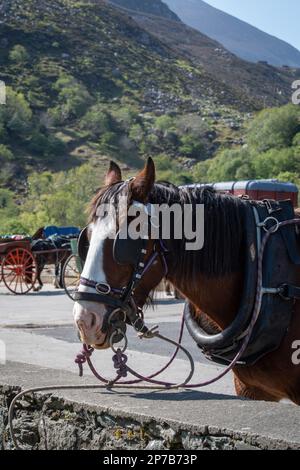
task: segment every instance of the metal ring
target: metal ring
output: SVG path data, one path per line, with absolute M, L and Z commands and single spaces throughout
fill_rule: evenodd
M 111 286 L 109 284 L 105 283 L 97 283 L 95 287 L 96 290 L 99 294 L 108 295 L 111 293 Z M 107 289 L 106 293 L 104 290 L 104 292 L 99 288 L 103 287 Z
M 286 301 L 288 301 L 292 300 L 292 298 L 287 296 L 288 295 L 285 295 L 286 290 L 288 286 L 287 284 L 282 284 L 280 287 L 280 289 L 279 294 L 282 299 Z
M 116 315 L 114 314 L 118 313 L 122 312 L 124 316 L 120 321 L 124 321 L 122 322 L 126 323 L 127 315 L 126 317 L 126 312 L 118 308 L 114 310 L 113 310 L 109 316 L 108 320 L 107 320 L 109 325 L 113 324 L 112 323 L 112 318 Z
M 116 329 L 112 334 L 110 337 L 110 346 L 112 350 L 116 355 L 117 351 L 121 349 L 121 353 L 123 354 L 126 350 L 128 345 L 128 340 L 126 334 L 122 330 L 118 329 Z M 124 339 L 125 343 L 122 349 L 118 346 L 117 350 L 114 346 L 113 340 L 116 335 L 119 335 L 117 334 L 121 334 L 123 337 L 121 341 Z
M 280 226 L 280 222 L 274 217 L 269 217 L 265 219 L 261 226 L 262 226 L 265 231 L 268 232 L 275 233 L 279 230 Z M 275 224 L 269 228 L 267 227 L 267 223 L 271 221 L 276 223 Z

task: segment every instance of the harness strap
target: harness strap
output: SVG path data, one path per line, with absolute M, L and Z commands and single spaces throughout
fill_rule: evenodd
M 300 287 L 288 284 L 285 284 L 281 286 L 281 290 L 280 294 L 282 298 L 287 299 L 285 300 L 295 299 L 299 300 L 300 298 Z
M 75 292 L 74 296 L 73 297 L 75 301 L 87 301 L 92 302 L 103 303 L 113 308 L 124 308 L 124 304 L 122 300 L 117 298 L 113 297 L 103 294 L 98 293 L 80 292 Z

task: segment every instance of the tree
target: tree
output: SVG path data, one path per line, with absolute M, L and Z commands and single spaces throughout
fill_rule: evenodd
M 294 136 L 300 131 L 300 107 L 291 104 L 279 108 L 262 110 L 253 121 L 249 128 L 247 139 L 249 146 L 259 152 L 264 152 L 275 147 L 277 149 L 287 147 L 292 145 Z
M 207 172 L 208 182 L 229 181 L 233 181 L 238 179 L 237 173 L 243 165 L 249 165 L 247 173 L 248 173 L 248 178 L 250 179 L 253 173 L 250 162 L 251 158 L 249 152 L 245 149 L 239 150 L 235 150 L 227 149 L 220 152 L 215 158 L 211 159 Z
M 2 144 L 0 144 L 0 163 L 3 164 L 7 163 L 8 161 L 12 161 L 13 159 L 13 154 L 9 148 Z
M 11 87 L 7 87 L 6 91 L 7 99 L 7 104 L 4 106 L 0 106 L 0 129 L 2 127 L 2 132 L 12 133 L 19 137 L 23 138 L 27 136 L 32 129 L 34 124 L 32 118 L 33 118 L 31 109 L 23 94 L 13 91 Z
M 281 149 L 271 149 L 268 151 L 257 155 L 253 157 L 252 164 L 255 174 L 256 178 L 268 178 L 277 177 L 281 173 L 285 172 L 300 173 L 300 152 L 295 152 L 294 148 L 285 148 Z
M 16 221 L 19 210 L 17 206 L 14 201 L 14 196 L 13 192 L 7 189 L 0 189 L 0 234 L 12 233 L 23 233 L 23 228 L 20 232 L 16 229 L 21 227 L 16 227 Z

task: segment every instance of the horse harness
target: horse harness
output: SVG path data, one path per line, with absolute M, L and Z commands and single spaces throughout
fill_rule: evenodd
M 207 358 L 217 363 L 225 365 L 230 364 L 236 356 L 247 333 L 254 309 L 258 280 L 262 282 L 262 299 L 258 318 L 252 332 L 246 349 L 237 364 L 247 366 L 253 365 L 266 354 L 278 349 L 289 328 L 291 319 L 294 309 L 296 299 L 300 299 L 300 287 L 296 287 L 295 283 L 299 282 L 299 274 L 300 258 L 297 239 L 299 226 L 295 220 L 294 208 L 291 201 L 266 201 L 246 201 L 245 231 L 244 284 L 239 310 L 234 320 L 229 327 L 219 333 L 212 335 L 196 322 L 193 306 L 187 302 L 184 310 L 185 321 L 188 331 Z M 259 255 L 264 238 L 269 230 L 271 234 L 265 245 L 261 273 L 258 267 Z
M 245 240 L 244 285 L 239 311 L 234 320 L 229 327 L 217 334 L 210 334 L 197 322 L 192 304 L 187 301 L 184 310 L 185 323 L 190 334 L 204 354 L 214 362 L 227 365 L 236 357 L 246 335 L 253 313 L 257 288 L 258 272 L 258 257 L 265 233 L 271 229 L 272 234 L 264 251 L 264 261 L 262 273 L 263 296 L 259 316 L 254 327 L 246 349 L 239 361 L 239 365 L 252 365 L 269 352 L 278 349 L 289 327 L 296 299 L 300 299 L 300 288 L 295 286 L 300 263 L 300 255 L 298 249 L 295 225 L 281 227 L 279 223 L 295 219 L 294 209 L 290 201 L 276 201 L 266 200 L 261 202 L 245 200 Z M 107 332 L 110 326 L 113 331 L 110 338 L 111 347 L 126 337 L 126 323 L 131 324 L 138 333 L 146 335 L 149 331 L 143 320 L 142 310 L 135 304 L 134 291 L 142 278 L 159 256 L 167 274 L 168 270 L 166 258 L 167 250 L 161 239 L 153 245 L 153 250 L 146 261 L 148 239 L 140 239 L 123 238 L 120 230 L 114 242 L 113 253 L 115 261 L 120 265 L 131 265 L 133 269 L 132 275 L 126 287 L 119 289 L 81 277 L 80 284 L 95 289 L 95 293 L 85 292 L 76 292 L 75 301 L 89 301 L 103 303 L 108 307 L 103 323 L 102 332 Z M 88 226 L 80 234 L 78 245 L 78 254 L 84 264 L 89 247 L 88 234 Z

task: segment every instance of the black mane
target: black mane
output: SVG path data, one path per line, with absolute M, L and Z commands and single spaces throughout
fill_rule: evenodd
M 245 202 L 239 198 L 224 194 L 217 193 L 213 188 L 207 186 L 201 187 L 183 187 L 179 188 L 173 185 L 162 183 L 157 183 L 150 196 L 150 203 L 159 204 L 165 203 L 170 204 L 178 203 L 182 205 L 187 204 L 204 204 L 204 246 L 202 250 L 196 251 L 185 251 L 186 240 L 173 240 L 171 244 L 173 252 L 177 254 L 174 258 L 174 271 L 181 280 L 193 279 L 200 273 L 208 277 L 219 277 L 236 272 L 242 269 L 243 235 L 245 208 Z
M 242 257 L 244 217 L 245 211 L 245 201 L 233 196 L 218 193 L 210 187 L 178 187 L 166 182 L 159 182 L 154 185 L 148 201 L 153 204 L 181 204 L 203 204 L 205 217 L 204 226 L 204 246 L 202 250 L 194 251 L 185 251 L 186 239 L 168 241 L 168 247 L 173 255 L 174 263 L 170 270 L 182 281 L 193 279 L 200 274 L 210 277 L 221 277 L 243 269 Z M 95 219 L 98 205 L 109 202 L 117 205 L 119 197 L 128 191 L 128 183 L 121 182 L 104 189 L 97 194 L 92 203 L 90 219 Z

